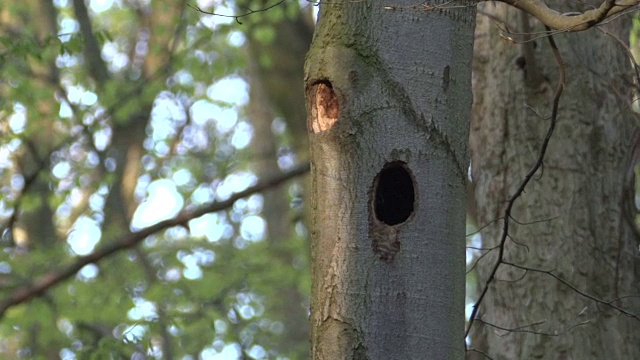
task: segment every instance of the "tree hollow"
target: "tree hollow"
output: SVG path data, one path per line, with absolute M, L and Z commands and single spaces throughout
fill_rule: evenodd
M 413 179 L 405 163 L 396 160 L 395 162 L 387 163 L 376 177 L 375 197 L 374 206 L 376 219 L 388 225 L 396 225 L 405 222 L 414 211 L 415 192 Z

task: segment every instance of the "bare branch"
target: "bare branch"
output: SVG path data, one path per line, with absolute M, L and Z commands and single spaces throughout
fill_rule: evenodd
M 621 15 L 627 12 L 640 9 L 640 0 L 605 0 L 596 8 L 582 12 L 560 13 L 553 9 L 549 8 L 543 0 L 497 0 L 519 9 L 536 18 L 549 28 L 547 31 L 551 33 L 550 28 L 562 32 L 576 32 L 585 30 L 602 23 L 607 19 L 610 19 L 617 15 Z M 429 1 L 424 1 L 414 5 L 406 6 L 384 5 L 385 10 L 398 10 L 429 11 L 445 9 L 450 9 L 463 8 L 470 5 L 452 5 L 458 0 L 453 0 L 440 4 L 433 4 Z M 479 11 L 480 14 L 488 16 L 500 24 L 504 25 L 508 32 L 509 25 L 497 18 L 482 11 Z M 487 1 L 489 0 L 476 0 L 472 3 L 478 3 Z
M 548 7 L 543 0 L 497 0 L 522 10 L 530 15 L 535 17 L 548 27 L 561 32 L 576 32 L 588 29 L 601 23 L 605 20 L 624 13 L 640 9 L 640 0 L 605 0 L 596 8 L 582 12 L 561 13 Z M 431 11 L 441 9 L 448 9 L 463 8 L 470 5 L 453 5 L 456 0 L 452 0 L 441 4 L 430 4 L 429 0 L 414 5 L 406 6 L 384 5 L 385 10 L 412 10 Z M 276 3 L 261 9 L 255 10 L 248 8 L 247 12 L 237 15 L 230 15 L 204 11 L 197 6 L 188 4 L 188 6 L 204 14 L 232 18 L 241 25 L 240 18 L 256 13 L 268 10 L 285 2 L 287 0 L 281 0 Z M 509 28 L 507 24 L 500 20 L 492 17 L 496 21 L 505 25 Z M 484 2 L 488 0 L 476 0 L 475 3 Z M 482 11 L 479 14 L 490 16 Z M 322 3 L 334 3 L 332 2 L 322 1 Z
M 279 185 L 293 178 L 307 173 L 310 168 L 309 163 L 304 163 L 287 172 L 262 181 L 256 185 L 236 194 L 224 201 L 216 202 L 192 211 L 186 211 L 171 219 L 166 220 L 138 231 L 131 233 L 126 237 L 118 241 L 109 242 L 91 254 L 79 258 L 73 263 L 59 270 L 49 272 L 30 284 L 17 289 L 0 303 L 0 319 L 7 310 L 13 306 L 23 303 L 43 294 L 49 289 L 68 279 L 88 264 L 95 263 L 122 250 L 134 247 L 147 237 L 159 231 L 176 226 L 185 225 L 191 220 L 206 214 L 223 210 L 233 205 L 237 200 Z
M 640 4 L 640 0 L 606 0 L 602 2 L 600 6 L 594 9 L 583 12 L 570 13 L 562 14 L 550 8 L 541 0 L 498 0 L 502 2 L 522 10 L 535 17 L 548 27 L 552 29 L 568 32 L 572 32 L 583 31 L 596 25 L 608 18 L 626 11 L 633 10 Z

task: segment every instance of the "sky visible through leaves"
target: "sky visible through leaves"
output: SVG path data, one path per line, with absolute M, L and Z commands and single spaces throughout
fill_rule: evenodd
M 246 105 L 248 101 L 248 84 L 236 75 L 219 80 L 207 88 L 206 93 L 209 99 L 233 105 L 227 108 L 222 108 L 206 100 L 200 100 L 192 105 L 192 121 L 201 124 L 210 119 L 215 119 L 217 131 L 222 134 L 233 133 L 231 143 L 237 149 L 243 149 L 248 146 L 253 134 L 251 126 L 245 122 L 239 122 L 237 108 Z M 175 172 L 171 179 L 162 179 L 137 185 L 141 189 L 146 188 L 143 201 L 136 210 L 132 223 L 132 230 L 138 230 L 175 216 L 183 209 L 184 200 L 177 187 L 193 181 L 192 176 L 187 170 Z M 81 217 L 76 222 L 68 239 L 72 251 L 80 256 L 91 253 L 101 237 L 100 225 L 88 217 Z M 172 128 L 170 123 L 180 111 L 173 103 L 159 98 L 152 112 L 153 139 L 165 139 Z M 201 236 L 212 242 L 218 241 L 225 233 L 225 224 L 218 219 L 218 214 L 212 213 L 191 221 L 189 225 L 192 236 Z M 257 178 L 252 173 L 239 173 L 230 176 L 217 188 L 216 199 L 222 201 L 256 183 Z M 199 279 L 202 274 L 199 264 L 213 261 L 214 257 L 213 252 L 185 256 L 180 259 L 186 266 L 181 275 L 176 273 L 177 279 L 181 276 L 191 280 Z M 259 241 L 263 238 L 266 223 L 259 215 L 243 217 L 240 227 L 242 237 L 251 241 Z M 134 299 L 135 307 L 129 311 L 128 316 L 131 320 L 151 319 L 156 316 L 156 309 L 153 303 L 140 299 Z M 91 107 L 97 100 L 97 96 L 93 93 L 80 88 L 69 87 L 69 96 L 71 101 L 78 102 Z M 239 350 L 236 344 L 231 344 L 224 347 L 221 352 L 210 350 L 202 353 L 203 358 L 212 359 L 231 359 L 239 357 Z M 111 8 L 117 0 L 95 0 L 90 2 L 90 8 L 98 14 Z M 222 17 L 204 17 L 202 23 L 212 29 L 219 25 L 232 23 L 234 19 Z M 10 124 L 15 132 L 25 125 L 24 113 L 18 112 L 11 117 Z M 67 175 L 69 164 L 60 161 L 53 170 L 53 175 L 61 179 Z M 261 206 L 261 196 L 253 196 L 246 201 L 249 208 L 258 213 Z M 91 278 L 98 274 L 97 266 L 88 264 L 81 272 L 80 277 Z M 131 341 L 142 337 L 145 328 L 133 326 L 127 332 Z M 209 194 L 195 192 L 191 200 L 195 203 L 205 203 L 211 201 Z M 239 46 L 244 45 L 244 36 L 239 32 L 234 32 L 229 40 L 232 45 Z M 110 46 L 104 46 L 103 57 L 107 59 L 117 59 L 118 55 Z M 71 117 L 71 110 L 63 102 L 60 111 L 60 117 Z M 95 140 L 97 144 L 107 144 L 107 135 L 98 133 Z M 62 33 L 77 31 L 74 27 L 77 23 L 67 22 L 69 29 L 63 29 Z M 198 0 L 199 6 L 206 7 L 210 1 Z M 161 153 L 169 149 L 155 149 Z M 113 63 L 117 66 L 118 60 Z

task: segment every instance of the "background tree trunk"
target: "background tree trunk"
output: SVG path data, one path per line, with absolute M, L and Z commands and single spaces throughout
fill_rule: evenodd
M 57 69 L 55 65 L 55 58 L 46 57 L 41 61 L 30 60 L 25 63 L 25 71 L 30 70 L 33 81 L 39 88 L 44 89 L 41 93 L 32 95 L 29 100 L 33 102 L 33 106 L 28 110 L 28 115 L 39 120 L 28 124 L 29 130 L 35 133 L 34 137 L 16 159 L 25 179 L 25 187 L 22 191 L 26 198 L 20 200 L 22 206 L 20 211 L 13 216 L 14 225 L 12 241 L 25 248 L 31 249 L 41 247 L 52 249 L 57 242 L 53 216 L 54 211 L 50 204 L 51 198 L 49 186 L 49 173 L 43 170 L 49 166 L 49 157 L 61 140 L 62 136 L 55 128 L 55 119 L 58 109 L 51 106 L 47 99 L 54 94 L 48 87 L 59 81 Z M 56 20 L 57 12 L 51 3 L 32 0 L 24 3 L 25 10 L 22 16 L 32 20 L 35 39 L 43 43 L 48 35 L 58 31 Z M 11 26 L 16 30 L 25 31 L 18 18 L 6 17 L 7 26 Z
M 289 138 L 289 149 L 298 161 L 307 161 L 309 144 L 305 123 L 305 110 L 303 89 L 303 63 L 313 32 L 311 8 L 300 8 L 298 3 L 289 3 L 275 8 L 264 14 L 254 14 L 247 21 L 247 71 L 250 88 L 249 118 L 257 136 L 252 141 L 252 149 L 256 158 L 254 170 L 260 178 L 268 178 L 282 172 L 279 166 L 279 153 L 285 148 L 273 132 L 273 122 L 278 116 L 286 125 L 286 134 Z M 292 276 L 283 277 L 274 291 L 279 295 L 266 301 L 285 323 L 282 339 L 278 349 L 283 354 L 302 359 L 309 359 L 309 330 L 308 315 L 309 303 L 308 288 L 302 288 L 301 283 L 308 283 L 308 273 L 299 271 L 300 267 L 309 265 L 309 240 L 296 235 L 294 230 L 296 218 L 305 218 L 291 210 L 290 187 L 282 186 L 264 192 L 263 216 L 267 224 L 267 238 L 269 242 L 269 255 L 272 260 L 272 266 L 281 268 Z M 258 31 L 272 31 L 277 35 L 268 41 L 259 37 Z M 303 252 L 296 242 L 304 242 Z M 274 13 L 282 13 L 281 18 Z
M 604 26 L 581 33 L 554 35 L 566 65 L 568 82 L 562 98 L 556 128 L 544 160 L 544 165 L 514 207 L 505 256 L 506 261 L 536 269 L 549 270 L 581 291 L 637 314 L 640 309 L 640 300 L 625 295 L 637 295 L 640 278 L 638 240 L 634 238 L 623 213 L 625 176 L 631 171 L 630 154 L 634 124 L 629 105 L 631 88 L 627 84 L 632 75 L 627 55 L 614 36 L 626 43 L 629 36 L 630 19 L 622 17 Z M 480 10 L 490 16 L 478 16 L 474 70 L 474 101 L 470 141 L 478 225 L 487 224 L 501 217 L 508 200 L 536 160 L 542 142 L 550 124 L 551 104 L 558 81 L 558 68 L 546 38 L 517 38 L 518 43 L 506 41 L 495 24 L 496 19 L 516 33 L 538 32 L 543 28 L 516 10 L 494 3 L 481 5 Z M 584 297 L 547 274 L 502 265 L 482 304 L 472 332 L 472 346 L 495 359 L 555 358 L 560 359 L 631 359 L 640 357 L 640 322 Z M 483 247 L 490 248 L 498 244 L 503 221 L 497 221 L 482 230 Z M 483 286 L 497 258 L 496 250 L 478 262 L 479 286 Z M 569 11 L 563 1 L 548 1 L 548 5 L 562 12 Z
M 462 358 L 464 274 L 463 237 L 468 160 L 467 153 L 467 132 L 471 95 L 469 87 L 475 8 L 429 11 L 394 9 L 376 3 L 355 2 L 344 4 L 322 3 L 318 26 L 306 66 L 307 108 L 311 137 L 313 193 L 312 258 L 312 354 L 315 359 L 349 359 Z M 409 0 L 397 6 L 414 5 Z

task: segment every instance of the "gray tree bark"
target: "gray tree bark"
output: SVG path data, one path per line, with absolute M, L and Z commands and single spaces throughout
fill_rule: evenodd
M 378 2 L 322 3 L 318 26 L 306 64 L 306 81 L 308 124 L 311 141 L 313 194 L 312 205 L 312 355 L 314 359 L 450 359 L 463 357 L 464 257 L 465 190 L 468 164 L 467 145 L 469 111 L 471 102 L 470 75 L 475 7 L 425 11 L 421 8 L 401 8 L 415 4 L 411 1 L 397 1 L 390 7 Z
M 599 28 L 580 33 L 554 35 L 566 64 L 567 82 L 561 102 L 556 128 L 542 167 L 514 207 L 505 252 L 505 261 L 529 268 L 548 270 L 584 293 L 636 314 L 640 312 L 640 301 L 637 296 L 640 279 L 640 253 L 623 208 L 626 203 L 625 183 L 634 170 L 630 158 L 634 128 L 628 81 L 632 75 L 628 56 L 616 37 L 626 43 L 629 37 L 630 19 L 622 17 Z M 487 4 L 479 9 L 490 16 L 478 16 L 474 70 L 474 102 L 470 141 L 478 225 L 488 224 L 502 216 L 508 200 L 535 162 L 550 123 L 551 103 L 559 79 L 558 68 L 546 38 L 515 36 L 517 43 L 507 41 L 496 25 L 496 19 L 515 33 L 527 33 L 544 30 L 537 22 L 507 6 Z M 494 359 L 640 359 L 640 322 L 577 292 L 548 274 L 502 265 L 482 304 L 472 331 L 472 346 Z M 483 247 L 490 248 L 498 244 L 503 224 L 501 219 L 482 230 Z M 479 287 L 483 286 L 497 258 L 496 250 L 478 262 Z M 563 1 L 547 1 L 548 6 L 562 12 L 585 9 L 569 9 Z M 487 358 L 477 353 L 470 358 Z

